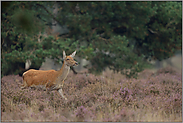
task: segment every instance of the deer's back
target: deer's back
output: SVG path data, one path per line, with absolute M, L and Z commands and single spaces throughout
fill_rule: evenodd
M 44 85 L 48 83 L 53 84 L 54 84 L 55 80 L 57 77 L 57 71 L 53 70 L 46 70 L 48 71 L 41 70 L 37 70 L 31 69 L 27 71 L 23 74 L 23 80 L 32 85 L 32 84 L 37 85 Z

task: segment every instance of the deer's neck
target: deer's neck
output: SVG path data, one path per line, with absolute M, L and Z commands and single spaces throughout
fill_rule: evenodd
M 63 81 L 65 80 L 69 72 L 70 68 L 70 66 L 66 65 L 64 60 L 62 67 L 58 72 L 58 80 L 62 82 Z

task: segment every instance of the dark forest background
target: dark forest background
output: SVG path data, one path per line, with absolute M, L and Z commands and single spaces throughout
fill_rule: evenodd
M 129 77 L 135 77 L 138 73 L 148 66 L 148 59 L 162 60 L 173 56 L 176 50 L 182 49 L 182 1 L 164 1 L 158 2 L 154 1 L 134 2 L 126 2 L 122 1 L 114 2 L 39 2 L 21 2 L 16 1 L 12 2 L 1 2 L 2 9 L 1 14 L 1 76 L 11 74 L 17 74 L 25 71 L 25 64 L 28 59 L 32 63 L 30 68 L 38 69 L 45 60 L 46 57 L 62 61 L 62 53 L 64 49 L 68 55 L 77 49 L 77 56 L 87 59 L 91 62 L 92 67 L 88 67 L 89 72 L 100 73 L 107 67 L 115 71 L 119 71 Z M 61 27 L 65 27 L 69 30 L 64 33 L 59 33 L 53 34 L 52 27 L 54 26 L 54 22 Z

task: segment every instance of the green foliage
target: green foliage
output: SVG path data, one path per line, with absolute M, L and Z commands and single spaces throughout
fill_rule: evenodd
M 27 60 L 31 60 L 34 66 L 39 67 L 46 57 L 54 58 L 60 61 L 62 56 L 62 51 L 65 50 L 67 54 L 72 53 L 76 48 L 77 52 L 77 56 L 85 58 L 91 62 L 92 66 L 89 70 L 91 72 L 100 73 L 107 67 L 115 71 L 120 71 L 129 77 L 134 77 L 146 67 L 147 63 L 145 62 L 147 58 L 152 58 L 160 60 L 167 58 L 173 55 L 176 50 L 182 48 L 181 42 L 182 32 L 182 2 L 159 2 L 153 1 L 135 2 L 127 1 L 129 2 L 120 1 L 116 2 L 40 2 L 2 2 L 2 21 L 1 25 L 2 31 L 1 35 L 2 39 L 2 54 L 1 58 L 2 64 L 2 75 L 10 74 L 9 70 L 14 66 L 17 71 L 19 65 L 16 66 L 15 64 L 23 63 Z M 52 20 L 56 20 L 61 25 L 66 25 L 69 30 L 69 34 L 58 37 L 58 35 L 54 36 L 47 34 L 47 36 L 42 36 L 46 31 Z M 53 14 L 53 9 L 54 5 L 58 5 L 58 13 L 56 17 Z
M 177 49 L 182 49 L 182 25 L 182 2 L 153 2 L 153 6 L 157 6 L 158 7 L 157 12 L 157 14 L 152 17 L 150 21 L 147 25 L 150 29 L 154 30 L 155 33 L 153 34 L 151 33 L 147 36 L 145 41 L 143 41 L 141 46 L 138 47 L 142 47 L 143 45 L 144 49 L 145 55 L 154 57 L 156 59 L 161 60 L 172 56 L 176 50 Z

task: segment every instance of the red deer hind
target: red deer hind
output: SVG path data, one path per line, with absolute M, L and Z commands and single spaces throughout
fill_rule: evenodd
M 25 88 L 34 86 L 39 85 L 44 85 L 48 91 L 57 90 L 62 97 L 66 100 L 68 99 L 63 95 L 63 93 L 62 88 L 65 80 L 69 72 L 70 68 L 70 66 L 75 66 L 79 64 L 72 58 L 75 56 L 76 52 L 75 50 L 71 55 L 67 56 L 66 55 L 64 50 L 63 53 L 63 59 L 64 61 L 62 66 L 60 70 L 59 71 L 51 70 L 45 70 L 47 71 L 41 70 L 37 70 L 31 69 L 23 73 L 23 84 L 21 88 L 23 89 Z

